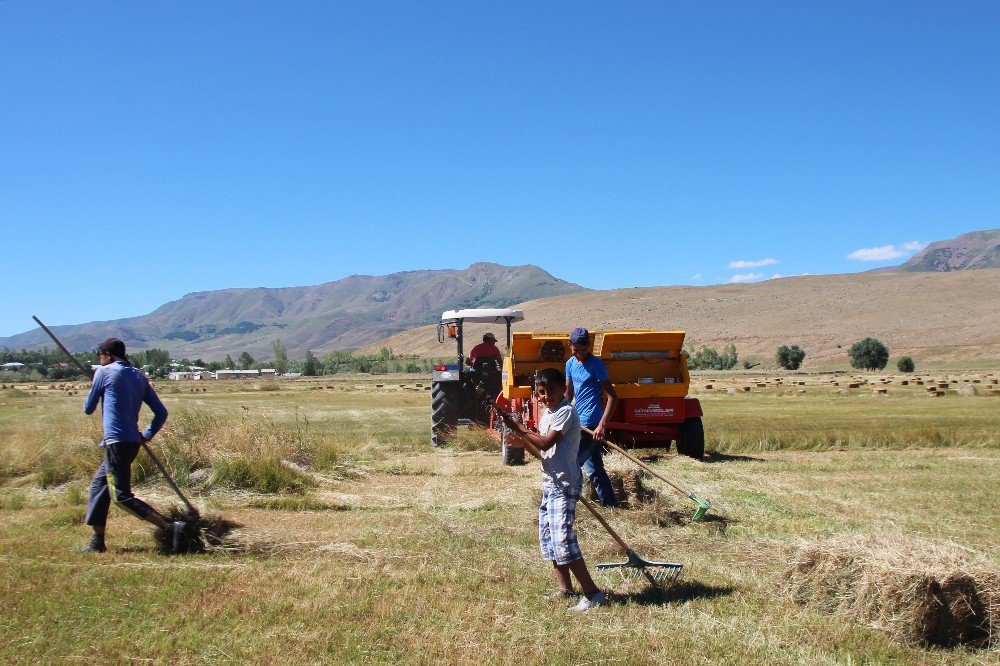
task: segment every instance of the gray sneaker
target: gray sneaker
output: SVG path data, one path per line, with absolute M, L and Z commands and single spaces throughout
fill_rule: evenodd
M 598 606 L 606 605 L 607 601 L 605 594 L 601 591 L 597 591 L 592 597 L 582 596 L 579 603 L 570 610 L 577 612 L 584 612 Z
M 105 541 L 103 537 L 96 534 L 94 534 L 86 546 L 76 549 L 76 552 L 80 552 L 82 553 L 87 552 L 102 553 L 106 551 Z
M 171 528 L 173 537 L 172 542 L 172 548 L 174 553 L 180 553 L 185 541 L 184 529 L 188 526 L 186 521 L 175 520 L 172 524 Z

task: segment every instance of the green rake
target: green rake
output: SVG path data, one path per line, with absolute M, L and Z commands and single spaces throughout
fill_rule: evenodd
M 618 569 L 623 576 L 629 575 L 635 578 L 644 577 L 653 587 L 662 588 L 668 586 L 677 580 L 684 566 L 679 563 L 650 561 L 638 555 L 610 525 L 593 504 L 586 498 L 581 496 L 580 500 L 616 542 L 626 552 L 626 560 L 622 562 L 607 563 L 597 564 L 595 568 L 601 570 Z M 541 459 L 541 454 L 537 448 L 525 438 L 521 438 L 526 449 L 536 458 Z M 494 403 L 488 402 L 491 408 L 502 418 L 511 416 L 500 409 Z
M 678 491 L 696 503 L 698 508 L 692 518 L 692 521 L 700 521 L 705 515 L 711 507 L 709 502 L 664 476 L 622 448 L 611 442 L 604 439 L 597 439 L 595 436 L 595 440 L 600 442 L 622 455 L 650 474 L 665 482 Z M 594 433 L 585 427 L 581 429 L 593 437 Z

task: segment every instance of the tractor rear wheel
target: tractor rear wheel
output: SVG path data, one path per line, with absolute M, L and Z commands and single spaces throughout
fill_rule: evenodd
M 445 444 L 448 437 L 455 432 L 458 422 L 458 407 L 459 399 L 458 393 L 460 386 L 458 382 L 433 382 L 431 392 L 432 404 L 431 427 L 432 435 L 431 439 L 434 446 L 441 446 Z
M 677 445 L 677 450 L 679 454 L 685 455 L 698 460 L 702 460 L 704 456 L 704 431 L 702 421 L 700 417 L 687 418 L 681 425 L 680 432 L 680 438 Z
M 502 458 L 504 465 L 510 466 L 525 465 L 525 449 L 522 447 L 507 446 L 508 439 L 514 435 L 514 431 L 505 424 L 501 422 L 501 446 Z

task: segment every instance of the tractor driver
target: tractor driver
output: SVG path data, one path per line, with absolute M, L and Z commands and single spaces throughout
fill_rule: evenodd
M 493 358 L 499 362 L 502 358 L 502 354 L 496 344 L 497 339 L 492 332 L 487 332 L 483 337 L 483 342 L 474 346 L 466 360 L 467 365 L 474 367 L 478 359 Z

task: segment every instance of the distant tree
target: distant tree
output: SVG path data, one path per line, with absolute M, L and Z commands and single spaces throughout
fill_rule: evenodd
M 278 375 L 284 374 L 288 368 L 288 357 L 287 350 L 281 344 L 280 339 L 275 339 L 272 343 L 272 347 L 274 354 L 274 364 Z
M 159 370 L 168 366 L 170 362 L 170 353 L 166 350 L 155 348 L 151 348 L 144 351 L 143 355 L 136 354 L 132 360 L 137 365 L 149 368 L 151 370 Z
M 790 347 L 783 345 L 778 348 L 776 355 L 776 360 L 781 367 L 787 370 L 797 370 L 801 364 L 806 355 L 805 351 L 800 349 L 798 345 L 794 345 Z
M 305 376 L 318 376 L 321 366 L 320 362 L 311 350 L 307 350 L 305 358 L 302 364 L 302 374 Z
M 223 364 L 225 368 L 231 370 L 236 368 L 235 362 L 232 359 L 230 354 L 227 354 Z
M 722 354 L 713 348 L 703 347 L 692 356 L 688 354 L 690 368 L 697 370 L 715 369 L 716 370 L 730 370 L 738 363 L 738 357 L 735 345 L 731 344 L 724 349 Z
M 857 342 L 852 345 L 849 351 L 851 359 L 851 366 L 855 368 L 870 370 L 880 370 L 885 368 L 888 362 L 889 355 L 889 351 L 887 347 L 877 339 L 868 337 L 863 340 Z
M 223 362 L 217 361 L 212 361 L 207 364 L 206 369 L 210 372 L 216 372 L 226 367 Z
M 904 356 L 899 358 L 897 362 L 897 367 L 900 372 L 909 373 L 914 372 L 915 368 L 914 362 L 912 358 L 908 356 Z
M 247 370 L 252 369 L 255 362 L 254 358 L 247 352 L 243 351 L 240 356 L 238 363 L 239 369 L 243 370 Z
M 422 370 L 420 366 L 414 361 L 409 361 L 406 365 L 404 371 L 407 373 L 420 373 Z

